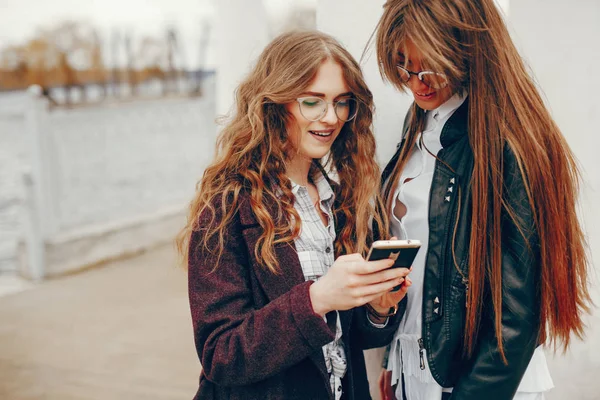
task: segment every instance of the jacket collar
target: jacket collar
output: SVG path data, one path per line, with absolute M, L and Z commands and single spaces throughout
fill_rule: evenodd
M 304 277 L 294 242 L 288 243 L 280 243 L 273 246 L 276 258 L 279 262 L 279 273 L 274 273 L 259 264 L 255 256 L 254 250 L 263 231 L 251 207 L 251 200 L 249 194 L 244 194 L 240 200 L 238 210 L 243 231 L 243 235 L 247 245 L 250 260 L 253 265 L 262 287 L 270 301 L 272 301 L 287 292 L 296 285 L 304 282 Z M 274 200 L 266 200 L 265 202 L 269 215 L 276 217 L 277 213 L 277 206 Z
M 467 97 L 457 110 L 451 116 L 444 126 L 441 133 L 440 141 L 443 148 L 448 147 L 460 139 L 468 133 L 468 120 L 469 98 Z M 402 141 L 398 144 L 396 152 L 383 170 L 381 183 L 384 184 L 392 172 L 398 160 L 402 148 L 405 142 L 405 136 L 409 127 L 405 125 L 402 130 Z M 407 115 L 406 122 L 410 119 Z
M 335 196 L 332 186 L 332 183 L 323 170 L 317 168 L 314 174 L 313 178 L 313 182 L 316 187 L 319 197 L 319 201 L 323 204 L 330 210 L 334 202 Z M 307 190 L 306 187 L 299 184 L 295 182 L 290 179 L 292 186 L 292 193 L 297 197 L 300 190 Z
M 427 123 L 425 129 L 430 130 L 429 124 L 436 124 L 441 122 L 439 121 L 445 121 L 446 117 L 457 110 L 464 102 L 467 96 L 465 92 L 461 92 L 455 94 L 437 108 L 433 110 L 426 112 Z
M 467 97 L 445 124 L 441 134 L 440 140 L 443 148 L 446 148 L 467 134 L 468 120 L 468 108 L 469 98 Z

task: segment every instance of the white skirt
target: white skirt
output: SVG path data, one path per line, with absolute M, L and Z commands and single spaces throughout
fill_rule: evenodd
M 428 367 L 426 350 L 423 350 L 423 359 L 425 366 L 424 370 L 420 369 L 420 361 L 418 342 L 419 335 L 397 333 L 390 349 L 387 369 L 392 372 L 392 384 L 396 384 L 396 399 L 403 399 L 403 387 L 398 381 L 403 373 L 407 400 L 440 400 L 443 392 L 451 392 L 451 389 L 444 389 L 434 380 Z M 514 398 L 516 400 L 544 400 L 544 392 L 554 387 L 547 365 L 546 357 L 541 346 L 535 350 Z

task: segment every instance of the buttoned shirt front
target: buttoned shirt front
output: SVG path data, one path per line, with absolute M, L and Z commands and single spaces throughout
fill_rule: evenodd
M 319 196 L 318 211 L 312 201 L 307 188 L 292 182 L 292 192 L 295 196 L 295 202 L 294 206 L 301 219 L 301 233 L 294 241 L 305 279 L 316 281 L 322 277 L 334 263 L 334 243 L 336 236 L 333 212 L 334 193 L 326 178 L 321 172 L 317 171 L 314 181 Z M 336 330 L 335 339 L 322 348 L 328 373 L 330 377 L 330 384 L 336 400 L 341 399 L 342 391 L 342 380 L 347 370 L 347 362 L 342 339 L 342 329 L 339 314 L 336 310 Z M 327 218 L 327 226 L 324 225 L 319 213 L 324 213 Z

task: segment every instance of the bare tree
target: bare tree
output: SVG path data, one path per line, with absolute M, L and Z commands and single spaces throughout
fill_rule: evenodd
M 136 75 L 135 70 L 135 55 L 133 45 L 132 33 L 128 32 L 125 36 L 124 40 L 127 62 L 127 73 L 128 81 L 131 90 L 131 94 L 135 96 L 138 92 L 138 84 Z
M 202 27 L 199 45 L 199 55 L 198 70 L 194 78 L 194 87 L 193 92 L 199 95 L 202 95 L 202 85 L 201 87 L 204 72 L 206 69 L 206 61 L 208 49 L 212 27 L 207 19 L 203 19 L 202 23 Z
M 104 55 L 102 39 L 95 28 L 82 22 L 68 21 L 38 30 L 36 37 L 25 45 L 0 50 L 0 88 L 23 88 L 34 83 L 42 87 L 44 93 L 48 94 L 50 89 L 56 87 L 64 88 L 66 104 L 73 104 L 74 88 L 79 90 L 84 101 L 90 85 L 100 85 L 102 99 L 106 97 L 111 85 L 113 96 L 120 96 L 120 82 L 128 82 L 132 95 L 138 95 L 142 88 L 142 83 L 151 79 L 161 80 L 164 95 L 182 88 L 181 81 L 185 72 L 185 57 L 178 32 L 175 27 L 168 28 L 163 37 L 155 38 L 144 37 L 135 39 L 132 32 L 123 33 L 116 30 L 112 30 L 108 48 L 110 63 Z M 204 20 L 201 43 L 201 60 L 203 65 L 209 37 L 210 25 Z M 197 93 L 200 85 L 194 83 Z M 185 79 L 195 79 L 187 74 Z
M 181 50 L 178 41 L 178 33 L 174 27 L 168 28 L 166 33 L 167 41 L 167 61 L 168 65 L 167 70 L 167 86 L 169 92 L 173 92 L 177 91 L 177 84 L 179 75 L 179 71 L 176 64 L 175 57 L 181 57 Z

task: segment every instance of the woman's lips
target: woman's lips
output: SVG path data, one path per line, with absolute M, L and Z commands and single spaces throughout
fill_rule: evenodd
M 423 93 L 417 92 L 413 92 L 413 93 L 416 99 L 423 100 L 425 101 L 430 100 L 435 96 L 436 92 L 435 91 L 433 92 Z
M 327 142 L 330 141 L 333 135 L 334 130 L 311 130 L 309 132 L 313 138 L 323 142 Z

